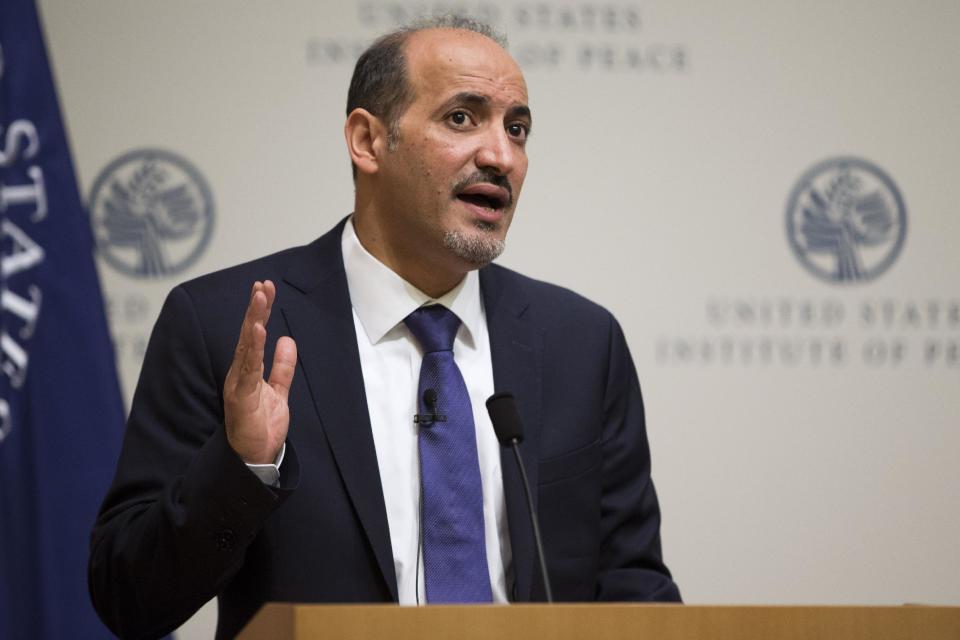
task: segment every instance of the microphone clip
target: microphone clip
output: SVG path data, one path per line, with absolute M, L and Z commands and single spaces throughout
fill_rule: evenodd
M 434 388 L 428 388 L 424 390 L 422 398 L 423 402 L 429 412 L 424 414 L 415 414 L 414 419 L 414 423 L 424 426 L 429 426 L 437 422 L 447 422 L 447 415 L 437 413 L 438 394 Z

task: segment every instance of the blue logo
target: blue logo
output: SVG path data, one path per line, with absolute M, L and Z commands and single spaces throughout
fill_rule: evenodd
M 874 164 L 858 158 L 843 157 L 826 160 L 814 166 L 801 177 L 789 197 L 786 213 L 787 236 L 792 249 L 803 266 L 817 277 L 829 282 L 842 284 L 872 281 L 887 271 L 897 259 L 904 245 L 907 230 L 906 207 L 899 191 L 889 175 Z
M 109 164 L 96 179 L 91 194 L 89 208 L 98 251 L 109 264 L 122 273 L 139 278 L 157 278 L 178 274 L 190 267 L 204 252 L 212 236 L 214 217 L 214 204 L 210 188 L 196 168 L 184 158 L 171 152 L 154 149 L 141 149 L 126 153 Z

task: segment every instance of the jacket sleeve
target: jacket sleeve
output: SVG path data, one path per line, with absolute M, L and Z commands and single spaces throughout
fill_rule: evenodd
M 129 419 L 116 476 L 102 506 L 92 533 L 88 576 L 90 592 L 98 614 L 110 629 L 123 638 L 157 638 L 176 628 L 222 589 L 243 564 L 245 552 L 265 520 L 295 487 L 299 473 L 295 452 L 288 446 L 278 490 L 265 486 L 230 448 L 224 430 L 221 387 L 193 300 L 182 286 L 169 294 L 150 338 Z
M 651 474 L 651 459 L 645 424 L 645 414 L 637 375 L 621 328 L 612 317 L 608 358 L 609 365 L 604 398 L 604 420 L 602 435 L 602 475 L 600 565 L 596 596 L 597 600 L 612 601 L 681 601 L 679 590 L 662 559 L 660 535 L 660 512 Z

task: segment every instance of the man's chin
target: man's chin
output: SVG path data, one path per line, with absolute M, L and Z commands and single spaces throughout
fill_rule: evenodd
M 449 230 L 444 235 L 443 241 L 444 245 L 452 254 L 476 268 L 485 266 L 501 255 L 505 248 L 505 241 L 492 235 L 498 225 L 484 221 L 477 221 L 477 229 L 469 231 L 455 230 Z M 490 227 L 489 229 L 482 228 L 481 223 Z

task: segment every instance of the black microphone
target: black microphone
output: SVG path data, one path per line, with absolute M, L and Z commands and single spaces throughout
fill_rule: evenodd
M 523 425 L 512 394 L 507 391 L 495 394 L 486 400 L 486 404 L 496 435 L 501 445 L 512 447 L 520 472 L 525 492 L 533 530 L 536 550 L 538 555 L 547 601 L 553 603 L 552 591 L 548 574 L 539 526 L 524 465 L 520 454 L 518 445 L 523 439 Z
M 445 422 L 448 416 L 437 413 L 437 406 L 438 396 L 436 391 L 432 387 L 424 390 L 422 397 L 423 402 L 427 409 L 428 413 L 424 414 L 415 414 L 414 419 L 414 423 L 424 426 L 429 426 L 436 422 Z
M 433 388 L 429 388 L 424 391 L 423 396 L 423 400 L 430 413 L 436 413 L 437 395 L 436 391 Z

